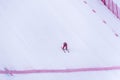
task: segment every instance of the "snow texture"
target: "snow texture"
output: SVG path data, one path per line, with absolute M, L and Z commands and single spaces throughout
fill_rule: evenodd
M 43 69 L 61 69 L 84 68 L 99 67 L 120 66 L 120 21 L 108 10 L 100 0 L 0 0 L 0 70 L 5 70 L 9 72 L 7 69 L 12 70 L 22 70 Z M 88 72 L 66 73 L 51 73 L 25 74 L 13 75 L 13 76 L 5 74 L 0 74 L 0 80 L 120 80 L 120 70 L 112 70 L 110 71 L 98 71 Z M 70 53 L 64 53 L 61 48 L 63 42 L 67 42 Z

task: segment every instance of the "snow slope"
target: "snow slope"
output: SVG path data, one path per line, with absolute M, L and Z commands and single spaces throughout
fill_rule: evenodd
M 113 0 L 119 7 L 120 5 L 120 1 L 118 0 Z
M 120 48 L 119 50 L 120 43 L 120 39 L 119 35 L 120 29 L 120 22 L 100 1 L 96 0 L 86 0 L 86 2 L 83 0 L 18 0 L 20 1 L 13 0 L 7 1 L 9 0 L 1 0 L 0 11 L 0 35 L 1 39 L 0 40 L 0 69 L 3 70 L 7 68 L 11 70 L 18 70 L 41 69 L 63 69 L 84 68 L 99 67 L 120 66 Z M 25 74 L 9 76 L 5 74 L 0 74 L 0 79 L 3 80 L 41 80 L 67 80 L 65 79 L 74 80 L 90 80 L 88 79 L 97 80 L 120 80 L 120 70 L 113 70 L 111 71 L 102 71 L 96 72 L 98 71 L 88 72 L 66 73 L 57 73 L 29 74 Z M 64 41 L 68 42 L 68 46 L 70 50 L 70 53 L 64 53 L 61 49 L 62 44 Z

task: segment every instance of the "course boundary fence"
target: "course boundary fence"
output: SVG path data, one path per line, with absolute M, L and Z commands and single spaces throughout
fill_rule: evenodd
M 101 0 L 108 9 L 119 19 L 120 19 L 120 7 L 117 5 L 119 4 L 117 4 L 112 0 Z

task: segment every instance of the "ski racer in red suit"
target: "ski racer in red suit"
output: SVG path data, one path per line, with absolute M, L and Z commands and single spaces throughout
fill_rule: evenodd
M 68 46 L 67 42 L 64 42 L 62 48 L 62 49 L 65 53 L 67 51 L 69 54 Z

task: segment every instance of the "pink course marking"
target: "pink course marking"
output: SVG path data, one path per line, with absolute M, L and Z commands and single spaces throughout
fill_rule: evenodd
M 97 12 L 93 9 L 91 10 L 95 13 Z
M 93 68 L 85 68 L 71 69 L 43 69 L 39 70 L 35 69 L 31 70 L 8 70 L 6 67 L 7 71 L 5 70 L 0 70 L 0 74 L 13 74 L 11 75 L 16 74 L 27 74 L 40 73 L 68 73 L 81 72 L 89 72 L 98 71 L 102 71 L 115 70 L 120 70 L 120 66 L 116 66 L 112 67 L 101 67 L 95 68 L 97 67 Z
M 116 37 L 120 37 L 119 36 L 116 32 L 115 35 Z
M 86 4 L 87 4 L 87 1 L 82 1 Z
M 101 21 L 105 24 L 107 24 L 107 22 L 105 20 Z
M 12 72 L 6 68 L 4 68 L 5 72 L 6 73 L 12 76 L 13 76 Z

